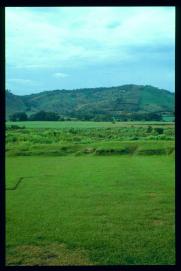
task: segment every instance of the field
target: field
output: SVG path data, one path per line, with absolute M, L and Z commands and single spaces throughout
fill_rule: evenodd
M 111 128 L 120 127 L 137 126 L 135 127 L 152 125 L 155 126 L 160 126 L 173 127 L 173 122 L 155 122 L 157 121 L 136 122 L 130 121 L 132 122 L 114 122 L 116 123 L 110 122 L 105 122 L 85 121 L 37 121 L 29 121 L 13 122 L 9 121 L 5 124 L 8 126 L 14 125 L 23 126 L 27 128 L 52 128 L 56 129 L 63 128 L 90 128 Z
M 175 186 L 174 127 L 173 123 L 114 123 L 64 122 L 53 123 L 49 122 L 7 123 L 6 138 L 6 265 L 110 265 L 155 264 L 175 264 Z

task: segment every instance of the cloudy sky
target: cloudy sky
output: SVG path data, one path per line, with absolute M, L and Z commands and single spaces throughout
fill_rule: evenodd
M 25 94 L 34 93 L 45 90 L 62 89 L 71 89 L 89 87 L 112 86 L 116 86 L 124 84 L 136 84 L 151 85 L 169 90 L 174 92 L 174 85 L 175 71 L 174 67 L 175 57 L 174 53 L 175 47 L 175 7 L 62 7 L 6 7 L 6 87 L 16 94 Z

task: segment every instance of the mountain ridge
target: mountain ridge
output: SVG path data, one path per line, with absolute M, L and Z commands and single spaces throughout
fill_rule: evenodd
M 6 90 L 6 114 L 7 118 L 12 114 L 16 112 L 26 112 L 28 115 L 37 112 L 41 110 L 55 112 L 59 113 L 61 116 L 68 117 L 78 118 L 84 115 L 89 115 L 93 116 L 102 115 L 106 115 L 116 116 L 121 114 L 134 112 L 134 113 L 157 112 L 174 112 L 174 98 L 175 94 L 164 89 L 160 89 L 149 85 L 145 85 L 125 84 L 127 85 L 108 87 L 86 88 L 82 88 L 69 90 L 61 89 L 41 91 L 42 92 L 25 95 L 16 95 Z

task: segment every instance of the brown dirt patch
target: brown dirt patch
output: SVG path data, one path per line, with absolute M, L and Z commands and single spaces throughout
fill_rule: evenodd
M 70 265 L 74 266 L 79 265 L 92 265 L 91 261 L 88 258 L 87 254 L 84 250 L 76 249 L 69 249 L 63 244 L 53 244 L 51 245 L 42 246 L 34 245 L 26 245 L 18 246 L 14 248 L 8 249 L 7 254 L 6 261 L 6 265 L 11 266 L 61 266 Z
M 162 225 L 163 225 L 163 221 L 159 219 L 155 219 L 153 222 L 154 225 L 159 225 L 157 226 Z

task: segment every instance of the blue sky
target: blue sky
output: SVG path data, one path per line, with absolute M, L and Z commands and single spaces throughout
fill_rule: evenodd
M 107 86 L 116 86 L 124 84 L 136 84 L 151 85 L 169 90 L 174 92 L 175 78 L 175 7 L 47 7 L 6 7 L 6 87 L 16 94 L 22 95 L 39 92 L 44 90 L 65 89 L 70 89 Z

